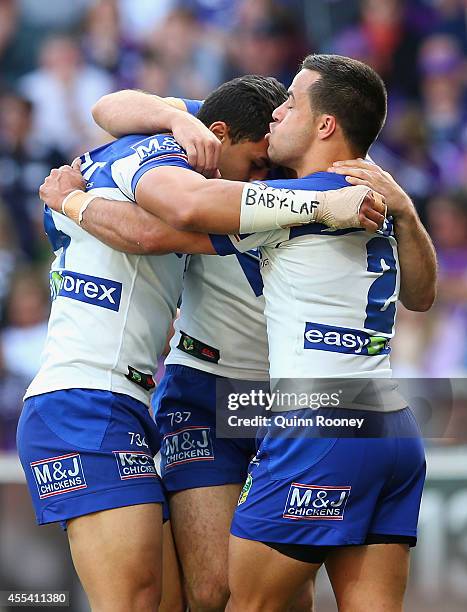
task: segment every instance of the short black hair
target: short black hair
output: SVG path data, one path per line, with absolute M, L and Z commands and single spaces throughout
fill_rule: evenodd
M 305 58 L 300 68 L 318 72 L 321 78 L 311 85 L 309 91 L 311 105 L 314 111 L 333 115 L 339 123 L 348 142 L 363 157 L 377 137 L 385 122 L 387 111 L 387 92 L 383 80 L 370 66 L 351 58 L 337 55 L 313 54 Z
M 259 142 L 269 130 L 269 124 L 272 120 L 272 112 L 287 99 L 287 92 L 284 86 L 275 78 L 255 75 L 246 75 L 227 82 L 220 86 L 207 97 L 197 116 L 208 127 L 216 121 L 224 121 L 229 128 L 229 134 L 233 144 L 243 141 Z

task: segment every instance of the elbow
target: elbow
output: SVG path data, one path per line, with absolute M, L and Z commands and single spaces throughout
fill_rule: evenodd
M 138 237 L 138 253 L 145 255 L 162 255 L 171 252 L 166 247 L 166 234 L 157 228 L 151 228 L 150 227 L 142 231 Z
M 113 136 L 117 138 L 123 135 L 120 131 L 113 128 L 114 123 L 118 126 L 118 118 L 121 113 L 121 105 L 125 99 L 120 96 L 121 92 L 105 94 L 95 102 L 91 109 L 92 116 L 96 124 L 103 129 L 108 132 Z
M 95 122 L 99 125 L 101 124 L 102 117 L 108 102 L 109 96 L 113 94 L 108 94 L 103 96 L 92 106 L 91 113 L 93 118 Z
M 418 312 L 426 312 L 431 309 L 433 305 L 436 298 L 436 290 L 429 291 L 431 292 L 426 292 L 415 299 L 403 299 L 401 300 L 404 307 L 411 311 Z
M 167 221 L 174 229 L 181 231 L 196 231 L 197 229 L 198 215 L 199 209 L 197 205 L 196 198 L 189 194 L 187 197 L 183 197 L 181 206 L 174 205 L 171 209 L 170 215 Z

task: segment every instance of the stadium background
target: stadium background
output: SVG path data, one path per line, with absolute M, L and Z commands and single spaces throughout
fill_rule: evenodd
M 35 528 L 31 507 L 15 454 L 15 429 L 24 389 L 36 371 L 49 309 L 47 282 L 50 253 L 42 228 L 41 207 L 36 191 L 50 168 L 70 161 L 75 155 L 104 142 L 107 136 L 92 123 L 90 108 L 101 95 L 127 86 L 165 95 L 202 98 L 221 82 L 245 73 L 272 75 L 289 84 L 302 57 L 311 51 L 340 53 L 368 62 L 384 77 L 390 94 L 388 123 L 371 154 L 410 194 L 437 247 L 440 266 L 439 296 L 430 313 L 409 313 L 400 307 L 392 360 L 397 376 L 457 378 L 453 415 L 442 439 L 428 439 L 429 475 L 421 516 L 421 541 L 414 556 L 407 610 L 454 612 L 467 609 L 467 383 L 467 265 L 467 1 L 461 0 L 76 0 L 69 3 L 62 0 L 0 0 L 0 589 L 63 589 L 71 591 L 73 611 L 88 609 L 73 574 L 64 535 L 55 527 Z M 323 579 L 318 600 L 320 611 L 333 610 L 329 588 Z

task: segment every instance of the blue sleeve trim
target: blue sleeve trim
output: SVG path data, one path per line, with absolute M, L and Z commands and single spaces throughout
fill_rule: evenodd
M 260 269 L 260 260 L 259 256 L 250 252 L 246 252 L 242 254 L 240 252 L 236 255 L 239 263 L 256 297 L 263 295 L 263 281 Z
M 214 248 L 218 255 L 226 255 L 234 254 L 238 253 L 228 235 L 209 234 L 209 237 Z
M 60 248 L 62 251 L 59 264 L 61 268 L 65 268 L 66 251 L 71 242 L 71 237 L 60 230 L 56 228 L 51 210 L 47 205 L 44 205 L 44 228 L 52 247 L 53 251 L 57 252 Z
M 148 171 L 154 168 L 169 166 L 179 167 L 185 169 L 192 170 L 191 166 L 185 161 L 179 157 L 170 158 L 164 157 L 164 159 L 162 160 L 155 159 L 147 162 L 137 170 L 132 179 L 131 186 L 131 190 L 134 197 L 135 194 L 136 186 L 143 175 Z
M 197 100 L 187 99 L 182 98 L 182 100 L 185 104 L 187 109 L 187 112 L 192 115 L 197 115 L 197 114 L 201 108 L 204 102 L 204 101 Z

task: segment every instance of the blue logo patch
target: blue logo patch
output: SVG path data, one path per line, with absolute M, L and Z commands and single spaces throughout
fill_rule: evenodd
M 31 468 L 35 479 L 39 494 L 40 499 L 44 499 L 49 497 L 87 488 L 87 484 L 85 478 L 80 456 L 79 452 L 66 455 L 59 456 L 30 463 Z
M 56 271 L 51 272 L 50 278 L 51 292 L 53 301 L 58 296 L 65 297 L 97 306 L 115 311 L 119 311 L 122 289 L 122 283 L 103 278 L 90 276 L 69 271 L 64 270 L 60 272 Z
M 138 155 L 141 163 L 159 154 L 183 154 L 186 158 L 184 151 L 171 135 L 164 134 L 166 135 L 153 135 L 131 146 L 131 147 Z
M 119 473 L 121 480 L 145 477 L 153 477 L 158 478 L 153 457 L 147 453 L 136 451 L 113 451 L 116 460 Z
M 390 352 L 389 343 L 389 339 L 381 335 L 371 335 L 366 332 L 354 329 L 337 327 L 309 322 L 307 321 L 304 334 L 304 349 L 311 349 L 359 355 L 375 355 L 386 354 Z
M 210 427 L 193 426 L 182 429 L 164 436 L 163 445 L 163 456 L 165 467 L 167 468 L 193 461 L 199 461 L 214 460 L 214 453 L 210 430 Z
M 328 486 L 309 485 L 297 483 L 292 483 L 289 490 L 286 503 L 283 514 L 283 518 L 298 520 L 343 520 L 345 508 L 351 492 L 351 486 L 340 487 Z

